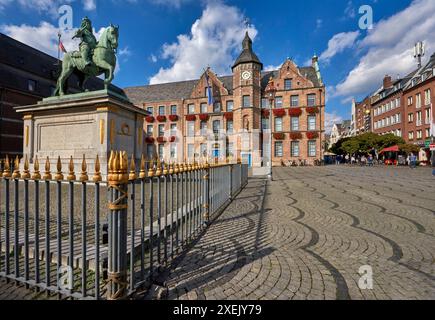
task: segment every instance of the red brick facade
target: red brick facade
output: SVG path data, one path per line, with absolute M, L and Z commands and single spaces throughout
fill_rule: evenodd
M 206 70 L 213 93 L 215 105 L 208 105 L 207 90 L 207 80 L 205 72 L 199 80 L 124 89 L 133 102 L 151 111 L 156 119 L 159 111 L 165 111 L 166 121 L 161 123 L 155 119 L 153 123 L 145 123 L 145 129 L 149 134 L 147 141 L 149 153 L 157 154 L 167 160 L 188 161 L 204 156 L 221 160 L 242 158 L 253 166 L 263 166 L 268 158 L 269 124 L 272 120 L 273 139 L 272 144 L 273 164 L 278 166 L 283 164 L 288 165 L 291 160 L 305 160 L 309 165 L 322 158 L 322 141 L 324 141 L 325 89 L 318 71 L 317 58 L 313 58 L 313 66 L 300 68 L 290 60 L 285 61 L 279 70 L 263 72 L 261 63 L 252 51 L 252 42 L 246 36 L 243 45 L 244 50 L 232 69 L 232 76 L 218 77 L 210 69 Z M 266 85 L 271 77 L 274 81 L 277 89 L 274 108 L 270 111 L 265 92 Z M 171 105 L 176 107 L 178 121 L 170 121 L 167 116 L 171 114 Z M 296 108 L 301 113 L 294 122 L 295 128 L 291 126 L 291 116 Z M 160 133 L 166 137 L 164 144 L 156 142 L 160 126 Z M 177 125 L 177 132 L 170 132 L 171 125 Z M 173 135 L 178 136 L 174 142 L 168 142 Z M 208 135 L 200 129 L 208 129 Z M 294 154 L 292 155 L 292 142 Z

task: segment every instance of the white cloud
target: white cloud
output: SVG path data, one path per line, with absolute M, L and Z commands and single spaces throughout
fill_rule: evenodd
M 320 59 L 326 61 L 324 62 L 329 62 L 335 55 L 344 51 L 345 49 L 350 48 L 354 45 L 360 33 L 358 30 L 354 32 L 345 32 L 339 33 L 333 36 L 328 42 L 328 48 L 320 55 Z
M 264 67 L 264 71 L 274 71 L 280 69 L 282 66 L 282 64 L 278 65 L 268 65 Z
M 24 24 L 20 25 L 0 25 L 0 32 L 1 32 L 17 40 L 37 49 L 54 57 L 57 57 L 58 49 L 58 40 L 57 35 L 58 31 L 57 27 L 45 21 L 42 21 L 39 26 L 32 26 Z M 75 29 L 65 31 L 62 35 L 62 41 L 67 51 L 78 50 L 79 40 L 71 40 L 75 33 Z M 93 32 L 98 40 L 105 28 L 101 28 L 98 32 Z
M 157 56 L 153 54 L 151 54 L 149 58 L 150 61 L 154 63 L 156 63 L 158 60 Z
M 343 118 L 335 113 L 335 112 L 331 113 L 325 113 L 325 132 L 326 134 L 330 134 L 334 125 L 334 124 L 343 122 Z
M 184 34 L 178 35 L 176 42 L 169 44 L 164 44 L 161 58 L 170 60 L 171 66 L 167 68 L 162 68 L 150 79 L 150 83 L 153 84 L 198 78 L 205 68 L 209 66 L 218 74 L 226 74 L 230 71 L 229 67 L 233 63 L 235 55 L 239 54 L 241 49 L 241 44 L 245 34 L 244 17 L 237 7 L 225 5 L 219 1 L 208 3 L 200 18 L 195 21 L 191 28 L 190 34 Z M 258 33 L 254 26 L 249 27 L 249 34 L 253 40 Z
M 323 20 L 321 19 L 317 19 L 316 22 L 316 29 L 320 29 L 323 25 Z
M 96 9 L 96 1 L 94 0 L 82 0 L 83 4 L 84 10 L 89 11 L 97 10 Z
M 122 58 L 124 62 L 127 61 L 132 54 L 132 53 L 128 46 L 127 46 L 123 48 L 118 51 L 118 56 Z
M 57 11 L 60 6 L 67 4 L 71 4 L 77 0 L 0 0 L 0 10 L 4 9 L 10 5 L 14 5 L 18 4 L 22 9 L 35 11 L 39 13 L 45 12 L 53 16 L 59 15 Z M 83 9 L 87 11 L 92 11 L 96 9 L 96 0 L 82 0 L 83 5 Z
M 355 19 L 356 14 L 353 2 L 351 0 L 349 1 L 348 2 L 344 12 L 345 16 L 345 17 L 353 19 L 354 17 Z
M 185 4 L 193 1 L 191 0 L 149 0 L 151 3 L 159 5 L 162 5 L 179 9 L 183 4 Z
M 359 44 L 358 49 L 364 52 L 357 65 L 352 69 L 344 80 L 335 87 L 336 91 L 334 95 L 344 97 L 346 101 L 353 96 L 364 95 L 372 92 L 380 85 L 385 74 L 389 74 L 393 76 L 399 74 L 402 76 L 407 74 L 418 66 L 412 56 L 412 49 L 415 43 L 420 40 L 425 41 L 428 55 L 426 58 L 435 51 L 435 14 L 435 1 L 431 0 L 414 0 L 411 5 L 402 11 L 374 25 L 374 29 L 370 30 L 365 38 Z

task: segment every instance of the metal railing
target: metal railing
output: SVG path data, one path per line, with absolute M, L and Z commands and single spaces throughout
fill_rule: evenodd
M 57 171 L 52 175 L 50 161 L 47 157 L 43 176 L 39 170 L 39 160 L 35 157 L 32 175 L 29 169 L 29 160 L 25 158 L 24 169 L 20 174 L 18 157 L 12 165 L 7 157 L 0 171 L 0 277 L 51 294 L 58 294 L 59 298 L 88 299 L 123 299 L 152 284 L 161 269 L 165 267 L 216 218 L 248 182 L 248 166 L 240 163 L 234 164 L 210 165 L 206 162 L 189 164 L 169 164 L 141 159 L 139 171 L 133 158 L 129 161 L 125 152 L 112 152 L 109 159 L 107 181 L 102 181 L 98 156 L 95 163 L 95 174 L 90 178 L 87 173 L 87 164 L 84 156 L 80 175 L 76 176 L 72 157 L 65 178 L 60 158 L 56 163 Z

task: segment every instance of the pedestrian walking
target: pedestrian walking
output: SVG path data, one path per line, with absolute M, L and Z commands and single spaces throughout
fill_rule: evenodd
M 435 152 L 432 152 L 431 162 L 432 164 L 432 174 L 435 178 Z
M 366 166 L 367 164 L 367 159 L 365 155 L 364 154 L 361 158 L 361 164 L 362 166 Z
M 373 156 L 370 154 L 368 158 L 368 166 L 371 167 L 373 166 Z
M 416 167 L 417 157 L 413 154 L 415 153 L 411 153 L 410 158 L 409 156 L 410 166 L 413 169 L 417 168 Z

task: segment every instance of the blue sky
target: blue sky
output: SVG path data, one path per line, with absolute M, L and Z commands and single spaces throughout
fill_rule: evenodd
M 91 17 L 95 31 L 99 32 L 111 22 L 120 25 L 119 69 L 116 74 L 115 84 L 121 87 L 196 78 L 208 64 L 220 75 L 230 74 L 230 66 L 239 52 L 245 28 L 244 21 L 247 17 L 251 24 L 249 30 L 254 40 L 254 49 L 267 68 L 278 67 L 288 56 L 301 66 L 306 65 L 314 53 L 320 56 L 320 67 L 328 91 L 327 110 L 329 123 L 350 117 L 351 98 L 361 99 L 379 86 L 384 75 L 402 76 L 417 66 L 410 53 L 416 40 L 425 40 L 427 49 L 426 60 L 435 50 L 435 0 L 324 0 L 285 1 L 233 0 L 77 0 L 0 0 L 0 31 L 52 55 L 57 56 L 56 38 L 59 16 L 56 10 L 63 4 L 69 4 L 73 10 L 73 28 L 79 27 L 82 16 Z M 374 29 L 361 31 L 358 24 L 360 17 L 358 10 L 361 5 L 371 5 L 374 16 Z M 77 44 L 70 40 L 72 31 L 64 31 L 64 44 L 71 51 Z

